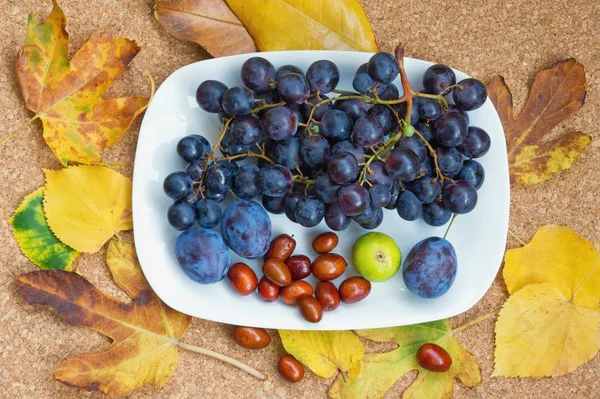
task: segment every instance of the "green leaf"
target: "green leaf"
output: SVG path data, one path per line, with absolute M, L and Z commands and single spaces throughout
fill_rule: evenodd
M 409 326 L 370 330 L 357 330 L 356 334 L 367 339 L 383 342 L 393 342 L 398 344 L 398 348 L 386 353 L 366 354 L 361 363 L 361 371 L 355 379 L 345 381 L 339 375 L 329 390 L 329 396 L 334 399 L 359 398 L 381 398 L 388 392 L 400 377 L 412 370 L 418 370 L 419 374 L 402 396 L 403 399 L 450 399 L 452 395 L 454 378 L 459 378 L 467 387 L 473 387 L 481 383 L 481 375 L 476 359 L 460 343 L 454 336 L 447 319 L 433 322 Z M 434 343 L 445 349 L 450 355 L 453 361 L 451 368 L 446 372 L 438 373 L 430 372 L 420 367 L 416 359 L 416 354 L 419 348 L 426 343 Z
M 46 219 L 43 209 L 43 204 L 44 188 L 42 187 L 25 197 L 25 198 L 9 221 L 13 228 L 13 234 L 18 243 L 21 250 L 26 257 L 42 269 L 59 269 L 69 271 L 74 270 L 73 263 L 80 253 L 59 241 L 49 228 Z

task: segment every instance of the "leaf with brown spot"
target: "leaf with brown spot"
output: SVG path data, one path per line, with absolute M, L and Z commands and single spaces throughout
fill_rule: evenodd
M 37 114 L 33 117 L 41 120 L 44 128 L 43 138 L 64 166 L 70 161 L 88 164 L 101 162 L 100 150 L 118 143 L 136 116 L 146 108 L 149 98 L 129 97 L 105 99 L 102 97 L 119 75 L 127 70 L 128 65 L 141 48 L 133 41 L 97 33 L 68 61 L 68 35 L 66 31 L 66 18 L 56 1 L 54 7 L 44 23 L 38 24 L 34 15 L 30 14 L 24 47 L 18 55 L 16 65 L 17 78 L 27 108 Z
M 41 270 L 20 275 L 16 284 L 21 295 L 29 304 L 41 304 L 55 308 L 70 324 L 90 328 L 112 339 L 112 344 L 105 350 L 73 356 L 58 366 L 53 377 L 64 384 L 100 391 L 110 396 L 127 396 L 147 382 L 162 387 L 174 372 L 178 357 L 178 340 L 188 328 L 191 318 L 168 307 L 155 295 L 142 274 L 133 245 L 112 241 L 107 251 L 107 262 L 116 284 L 133 299 L 133 303 L 123 303 L 102 293 L 83 277 L 75 273 L 58 270 Z
M 195 42 L 203 47 L 214 57 L 253 52 L 257 51 L 254 42 L 240 21 L 229 8 L 224 0 L 180 0 L 175 2 L 156 0 L 154 7 L 154 16 L 167 32 L 178 39 Z
M 489 97 L 498 111 L 506 137 L 511 180 L 523 184 L 538 184 L 571 167 L 591 141 L 591 136 L 579 131 L 573 131 L 556 138 L 546 138 L 552 129 L 561 122 L 565 120 L 583 106 L 586 95 L 584 66 L 573 59 L 566 59 L 538 72 L 534 80 L 526 105 L 518 116 L 514 118 L 512 96 L 502 76 L 495 76 L 487 87 Z

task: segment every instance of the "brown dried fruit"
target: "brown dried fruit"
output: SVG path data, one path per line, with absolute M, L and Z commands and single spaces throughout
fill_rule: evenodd
M 311 270 L 315 277 L 321 280 L 332 280 L 342 275 L 346 269 L 347 263 L 343 257 L 337 254 L 327 253 L 329 254 L 323 254 L 316 258 L 312 265 Z
M 262 270 L 265 276 L 273 282 L 279 286 L 285 286 L 289 285 L 292 281 L 291 274 L 285 263 L 281 260 L 276 258 L 270 258 L 265 261 L 263 265 Z
M 239 345 L 247 349 L 251 349 L 253 350 L 265 348 L 269 345 L 271 340 L 269 335 L 265 329 L 261 328 L 238 326 L 234 327 L 233 335 L 234 341 Z
M 318 253 L 321 254 L 327 253 L 333 250 L 337 246 L 338 242 L 338 237 L 336 233 L 330 232 L 326 232 L 317 236 L 314 240 L 312 244 L 313 249 Z
M 281 293 L 281 297 L 284 303 L 291 305 L 295 305 L 300 297 L 313 294 L 313 288 L 309 282 L 302 280 L 298 280 L 293 282 L 287 286 L 282 288 Z
M 272 240 L 269 248 L 263 259 L 267 260 L 271 258 L 276 258 L 284 261 L 288 259 L 294 251 L 296 246 L 296 242 L 294 238 L 286 234 L 282 234 Z

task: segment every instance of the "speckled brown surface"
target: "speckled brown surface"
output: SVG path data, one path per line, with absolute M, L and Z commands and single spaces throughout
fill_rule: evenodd
M 495 74 L 503 74 L 512 90 L 516 107 L 522 107 L 535 72 L 562 58 L 574 57 L 585 65 L 588 91 L 587 103 L 574 117 L 557 127 L 554 133 L 559 134 L 566 129 L 577 129 L 590 133 L 594 141 L 572 169 L 543 184 L 529 188 L 512 187 L 510 229 L 527 241 L 540 225 L 551 223 L 568 225 L 592 241 L 600 243 L 600 128 L 600 2 L 596 0 L 557 1 L 477 0 L 457 1 L 363 0 L 363 4 L 372 22 L 380 48 L 390 51 L 398 41 L 408 43 L 406 55 L 441 62 L 465 71 L 486 82 Z M 43 184 L 42 168 L 59 168 L 59 163 L 41 138 L 41 123 L 35 122 L 0 151 L 0 258 L 0 398 L 72 398 L 101 396 L 65 386 L 51 379 L 53 368 L 71 354 L 107 347 L 108 339 L 86 329 L 66 325 L 55 312 L 27 305 L 16 295 L 14 282 L 18 274 L 36 269 L 19 251 L 7 220 L 24 196 Z M 267 372 L 272 378 L 265 383 L 218 362 L 197 354 L 182 352 L 175 374 L 164 388 L 145 386 L 132 396 L 142 398 L 324 398 L 330 382 L 308 373 L 304 381 L 295 385 L 287 384 L 277 376 L 275 366 L 282 349 L 277 337 L 267 350 L 252 352 L 237 347 L 231 339 L 229 326 L 195 319 L 184 337 L 185 341 L 228 354 Z M 194 44 L 180 42 L 170 37 L 152 17 L 148 0 L 99 0 L 93 1 L 63 0 L 61 4 L 68 20 L 71 54 L 99 29 L 137 40 L 143 49 L 133 62 L 131 70 L 118 80 L 110 91 L 111 95 L 147 95 L 149 90 L 143 71 L 148 69 L 159 83 L 179 67 L 207 57 L 207 53 Z M 487 321 L 459 333 L 459 339 L 477 357 L 482 369 L 483 383 L 473 390 L 455 383 L 455 398 L 600 398 L 600 355 L 569 375 L 557 378 L 490 378 L 493 365 L 493 321 Z M 32 114 L 24 108 L 15 77 L 14 58 L 23 43 L 28 12 L 33 11 L 44 19 L 51 8 L 50 0 L 0 1 L 0 111 L 0 131 L 2 137 L 30 118 Z M 126 299 L 111 281 L 103 260 L 106 253 L 102 251 L 94 256 L 84 255 L 78 262 L 85 276 L 110 295 Z M 474 308 L 451 321 L 455 326 L 485 313 L 499 310 L 507 295 L 503 281 L 498 277 L 487 294 Z M 120 172 L 131 176 L 140 118 L 120 143 L 103 153 L 106 160 L 123 162 Z M 415 375 L 411 372 L 394 386 L 387 397 L 398 397 Z M 516 246 L 516 242 L 510 238 L 508 247 Z M 379 349 L 369 343 L 369 350 Z

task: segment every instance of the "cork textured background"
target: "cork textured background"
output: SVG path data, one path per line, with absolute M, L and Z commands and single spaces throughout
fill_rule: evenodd
M 567 225 L 594 242 L 600 242 L 600 131 L 600 0 L 574 0 L 568 3 L 556 0 L 476 0 L 460 1 L 362 0 L 381 49 L 391 51 L 397 42 L 407 43 L 406 55 L 447 64 L 487 82 L 496 74 L 503 75 L 512 91 L 516 109 L 522 108 L 535 72 L 563 58 L 574 57 L 585 65 L 588 92 L 586 105 L 570 119 L 555 129 L 553 135 L 569 130 L 582 130 L 592 135 L 594 141 L 573 168 L 545 183 L 531 187 L 512 187 L 510 229 L 527 242 L 539 226 L 550 223 Z M 19 251 L 7 220 L 23 198 L 44 183 L 42 168 L 58 169 L 61 165 L 42 140 L 41 122 L 36 121 L 0 150 L 0 398 L 61 398 L 101 397 L 100 393 L 90 393 L 58 383 L 51 378 L 54 367 L 72 354 L 108 347 L 108 339 L 90 330 L 68 325 L 53 311 L 25 304 L 16 293 L 14 281 L 19 274 L 37 269 Z M 276 373 L 276 361 L 284 351 L 274 330 L 272 344 L 265 350 L 252 352 L 236 346 L 231 338 L 231 326 L 195 319 L 183 340 L 227 354 L 266 372 L 272 378 L 263 382 L 211 358 L 181 350 L 176 373 L 163 388 L 145 386 L 131 397 L 140 398 L 324 398 L 330 382 L 309 372 L 301 383 L 294 385 L 285 382 Z M 149 84 L 142 71 L 149 70 L 158 84 L 179 67 L 209 57 L 199 46 L 174 39 L 165 32 L 152 16 L 150 0 L 62 0 L 61 5 L 67 17 L 71 55 L 99 30 L 136 40 L 143 49 L 131 64 L 131 70 L 118 79 L 108 96 L 149 95 Z M 458 333 L 458 339 L 478 358 L 484 382 L 473 390 L 455 382 L 455 398 L 600 398 L 600 355 L 568 375 L 557 378 L 492 378 L 494 340 L 493 321 L 489 320 Z M 0 138 L 16 129 L 32 116 L 24 107 L 15 76 L 14 60 L 23 43 L 28 13 L 32 10 L 42 20 L 52 7 L 50 0 L 0 0 Z M 78 262 L 82 273 L 107 294 L 126 300 L 111 280 L 104 262 L 105 254 L 103 249 L 99 254 L 82 256 Z M 107 161 L 124 163 L 117 170 L 131 177 L 140 122 L 139 117 L 120 143 L 102 153 Z M 498 312 L 507 296 L 505 285 L 499 276 L 486 295 L 474 308 L 452 320 L 454 327 L 488 312 Z M 398 398 L 415 376 L 413 372 L 400 379 L 386 397 Z M 368 351 L 389 349 L 369 342 Z M 507 247 L 515 247 L 518 242 L 510 238 Z

